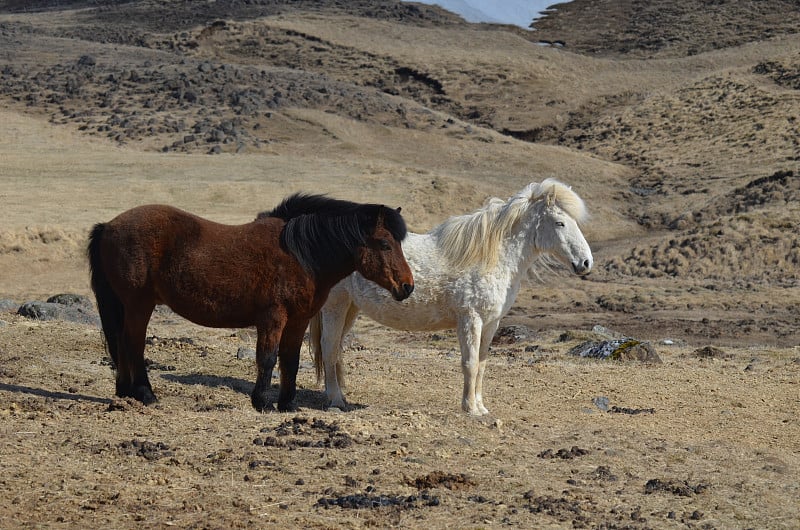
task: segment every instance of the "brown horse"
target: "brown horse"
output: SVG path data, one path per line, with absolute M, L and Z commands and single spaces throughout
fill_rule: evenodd
M 235 226 L 219 224 L 166 205 L 148 205 L 127 210 L 109 222 L 95 225 L 90 236 L 88 248 L 91 276 L 107 348 L 116 368 L 116 394 L 149 404 L 156 401 L 145 367 L 144 352 L 147 326 L 156 304 L 165 304 L 184 317 L 200 325 L 212 327 L 257 327 L 256 359 L 258 374 L 251 396 L 252 405 L 260 412 L 272 408 L 268 395 L 273 369 L 279 358 L 280 375 L 278 410 L 294 410 L 299 353 L 309 319 L 321 309 L 333 285 L 356 270 L 390 292 L 397 301 L 407 298 L 413 290 L 413 277 L 399 244 L 406 236 L 406 225 L 398 210 L 375 204 L 360 204 L 321 196 L 296 194 L 248 224 Z

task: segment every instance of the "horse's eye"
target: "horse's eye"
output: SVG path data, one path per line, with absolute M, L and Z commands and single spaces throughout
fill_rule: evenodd
M 391 250 L 391 246 L 387 240 L 382 238 L 379 242 L 380 249 L 386 251 Z
M 565 223 L 561 221 L 558 221 L 555 223 L 557 227 L 565 227 Z

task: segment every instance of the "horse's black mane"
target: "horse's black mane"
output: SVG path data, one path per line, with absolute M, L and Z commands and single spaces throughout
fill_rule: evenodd
M 323 195 L 296 193 L 288 197 L 272 210 L 259 213 L 256 220 L 270 217 L 283 219 L 287 223 L 281 234 L 281 242 L 300 262 L 305 269 L 316 275 L 330 263 L 338 263 L 351 258 L 356 247 L 361 246 L 365 243 L 367 234 L 371 233 L 377 223 L 379 214 L 383 214 L 383 224 L 397 241 L 405 240 L 407 232 L 405 221 L 397 210 L 378 204 L 365 204 L 331 198 Z

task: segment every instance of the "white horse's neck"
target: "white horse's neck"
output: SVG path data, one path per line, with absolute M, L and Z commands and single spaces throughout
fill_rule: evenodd
M 513 284 L 518 284 L 526 277 L 529 270 L 542 252 L 536 248 L 533 233 L 535 229 L 533 216 L 526 216 L 517 223 L 513 232 L 503 241 L 501 252 L 501 258 L 495 266 L 494 275 L 504 277 Z

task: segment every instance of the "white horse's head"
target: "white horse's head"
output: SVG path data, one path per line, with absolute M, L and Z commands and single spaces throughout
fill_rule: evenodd
M 476 266 L 486 271 L 496 266 L 503 256 L 506 240 L 521 234 L 525 239 L 525 250 L 516 258 L 523 259 L 531 254 L 553 258 L 572 268 L 578 274 L 588 274 L 593 264 L 591 251 L 579 227 L 580 223 L 588 218 L 586 207 L 578 195 L 567 186 L 553 179 L 548 179 L 540 183 L 531 183 L 506 201 L 494 198 L 487 200 L 481 209 L 469 214 L 452 217 L 431 231 L 453 270 L 462 270 Z
M 588 218 L 588 213 L 583 201 L 571 188 L 553 179 L 547 179 L 541 183 L 534 183 L 520 193 L 530 191 L 530 200 L 535 202 L 534 208 L 535 217 L 532 235 L 534 239 L 533 243 L 538 251 L 561 262 L 579 275 L 588 274 L 593 266 L 593 257 L 589 246 L 580 228 L 580 224 Z

